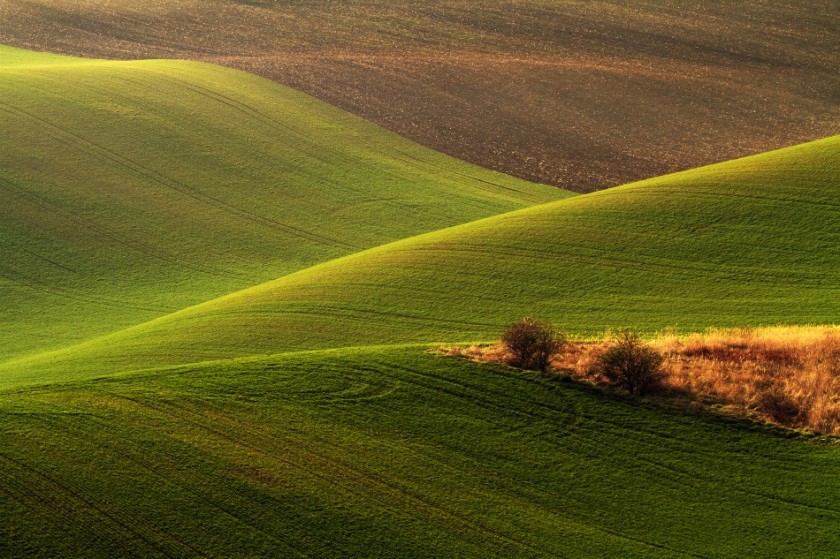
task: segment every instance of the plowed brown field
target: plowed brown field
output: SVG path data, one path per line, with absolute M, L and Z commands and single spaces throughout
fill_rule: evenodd
M 412 2 L 405 0 L 321 1 L 217 0 L 0 0 L 0 43 L 85 56 L 117 58 L 166 57 L 206 60 L 252 71 L 307 92 L 443 152 L 525 178 L 586 191 L 836 134 L 840 129 L 840 12 L 832 0 L 781 2 L 724 0 L 691 4 L 669 0 L 626 2 L 552 2 L 540 0 L 466 2 L 455 0 Z

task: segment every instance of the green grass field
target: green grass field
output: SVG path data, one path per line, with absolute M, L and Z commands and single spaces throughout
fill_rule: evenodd
M 833 441 L 617 396 L 587 386 L 429 354 L 429 343 L 495 339 L 506 322 L 535 314 L 582 338 L 627 324 L 643 329 L 836 322 L 840 312 L 840 137 L 580 196 L 490 172 L 436 154 L 301 94 L 247 74 L 186 61 L 106 62 L 56 57 L 0 47 L 0 309 L 0 557 L 833 557 L 840 546 L 840 447 Z
M 785 438 L 752 424 L 646 406 L 580 386 L 438 356 L 410 347 L 317 352 L 162 370 L 137 375 L 0 392 L 0 557 L 699 557 L 834 557 L 838 546 L 840 448 Z
M 171 61 L 103 62 L 59 57 L 0 47 L 0 237 L 5 247 L 0 267 L 0 305 L 6 318 L 0 324 L 0 359 L 71 343 L 145 321 L 331 259 L 402 238 L 566 196 L 564 192 L 473 167 L 425 149 L 316 100 L 258 77 L 204 64 Z
M 50 352 L 0 366 L 5 382 L 58 378 L 295 350 L 389 343 L 493 340 L 506 324 L 528 313 L 551 320 L 574 335 L 596 335 L 611 327 L 633 326 L 650 333 L 668 327 L 691 331 L 711 327 L 778 324 L 831 323 L 840 315 L 840 209 L 840 137 L 522 210 L 401 241 L 326 263 L 61 352 Z

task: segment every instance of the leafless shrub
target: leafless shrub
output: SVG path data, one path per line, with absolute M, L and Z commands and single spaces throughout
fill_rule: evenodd
M 840 436 L 840 326 L 797 326 L 754 329 L 712 330 L 706 333 L 681 336 L 670 334 L 658 336 L 648 347 L 630 333 L 636 346 L 656 350 L 665 358 L 655 378 L 656 384 L 648 386 L 639 393 L 661 385 L 670 397 L 689 398 L 692 404 L 713 405 L 726 413 L 761 418 L 784 426 Z M 608 355 L 622 341 L 620 335 L 618 341 L 569 342 L 550 358 L 550 367 L 585 382 L 597 385 L 620 384 L 615 377 L 608 377 L 603 364 Z M 503 344 L 444 348 L 445 353 L 479 362 L 513 363 L 517 358 L 507 345 Z
M 644 395 L 660 387 L 663 376 L 661 366 L 664 360 L 663 356 L 656 350 L 642 342 L 638 334 L 629 330 L 621 330 L 614 342 L 604 353 L 600 359 L 601 370 L 605 377 L 614 383 L 628 390 L 631 394 Z
M 509 351 L 508 363 L 516 367 L 530 370 L 547 371 L 553 357 L 562 350 L 566 342 L 565 336 L 555 331 L 551 324 L 530 318 L 524 318 L 507 327 L 502 336 L 502 344 Z

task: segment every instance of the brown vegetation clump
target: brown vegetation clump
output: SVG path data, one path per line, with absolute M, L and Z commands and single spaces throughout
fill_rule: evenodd
M 507 361 L 510 365 L 520 368 L 545 372 L 549 368 L 552 358 L 560 352 L 565 344 L 565 336 L 555 331 L 552 324 L 526 317 L 508 326 L 502 335 L 502 344 L 508 351 Z
M 620 331 L 615 340 L 601 356 L 598 361 L 602 374 L 612 383 L 620 386 L 632 394 L 639 395 L 645 395 L 659 388 L 662 384 L 663 374 L 661 367 L 664 360 L 663 356 L 657 351 L 643 342 L 638 334 L 629 330 Z
M 787 427 L 840 436 L 840 326 L 817 327 L 781 327 L 753 329 L 712 330 L 703 334 L 677 335 L 660 335 L 649 345 L 664 357 L 658 378 L 663 390 L 662 398 L 689 398 L 693 403 L 713 406 L 725 413 L 751 417 Z M 606 386 L 616 383 L 604 372 L 604 357 L 615 345 L 608 335 L 604 341 L 570 342 L 550 360 L 552 369 L 592 384 Z M 447 348 L 447 354 L 480 362 L 510 363 L 511 353 L 503 344 Z

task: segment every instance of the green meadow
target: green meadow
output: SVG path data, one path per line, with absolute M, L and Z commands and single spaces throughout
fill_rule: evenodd
M 0 359 L 79 341 L 147 320 L 326 261 L 402 238 L 563 197 L 568 193 L 470 166 L 421 147 L 302 94 L 245 73 L 197 63 L 171 61 L 107 62 L 59 57 L 0 47 L 0 236 L 6 248 L 0 266 L 0 303 L 5 315 L 0 327 Z
M 547 319 L 577 338 L 596 336 L 608 328 L 633 326 L 649 334 L 668 327 L 689 332 L 711 327 L 837 323 L 840 306 L 840 136 L 580 196 L 475 167 L 435 153 L 300 93 L 242 72 L 182 61 L 113 62 L 60 57 L 0 47 L 0 473 L 0 557 L 835 557 L 840 546 L 840 449 L 838 441 L 621 396 L 574 382 L 435 355 L 434 344 L 495 340 L 506 324 L 527 314 Z
M 429 354 L 419 347 L 325 351 L 175 368 L 132 375 L 0 392 L 0 514 L 0 556 L 43 557 L 687 557 L 833 557 L 838 546 L 840 452 L 838 448 L 784 437 L 751 424 L 641 405 L 637 401 L 607 396 L 591 388 Z
M 494 340 L 505 325 L 528 313 L 550 319 L 572 334 L 585 337 L 628 325 L 649 333 L 668 328 L 694 332 L 709 327 L 787 324 L 830 323 L 840 315 L 840 180 L 840 136 L 817 142 L 521 210 L 414 237 L 334 260 L 65 350 L 34 355 L 0 366 L 6 382 L 83 376 L 158 366 L 299 350 L 390 343 Z

